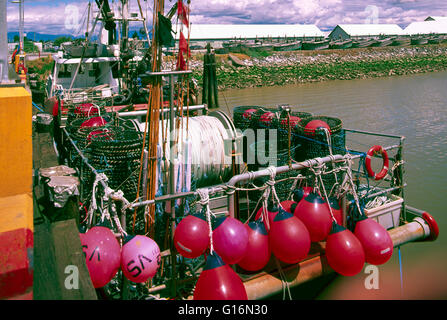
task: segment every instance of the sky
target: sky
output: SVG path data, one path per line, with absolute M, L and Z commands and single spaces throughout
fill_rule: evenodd
M 360 23 L 395 23 L 404 28 L 412 22 L 422 21 L 429 16 L 447 16 L 447 0 L 383 0 L 379 1 L 349 0 L 206 0 L 191 0 L 191 23 L 205 24 L 314 24 L 324 31 L 331 31 L 337 24 Z M 25 0 L 25 32 L 35 31 L 39 33 L 80 35 L 86 30 L 83 26 L 88 0 Z M 18 31 L 18 5 L 8 0 L 7 11 L 8 31 Z M 144 11 L 151 17 L 153 0 L 140 0 Z M 165 0 L 166 11 L 173 6 L 174 0 Z M 131 12 L 138 12 L 137 1 L 132 1 Z M 117 6 L 120 1 L 116 0 L 108 0 Z M 96 8 L 95 1 L 91 0 L 92 4 Z

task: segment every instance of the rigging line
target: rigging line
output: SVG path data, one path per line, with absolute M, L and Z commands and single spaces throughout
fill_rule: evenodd
M 70 90 L 72 89 L 74 82 L 77 76 L 85 54 L 86 48 L 90 40 L 90 37 L 91 35 L 94 31 L 96 27 L 97 22 L 99 19 L 103 5 L 106 2 L 102 2 L 100 7 L 98 13 L 96 17 L 93 25 L 91 31 L 86 38 L 83 48 L 83 51 L 78 65 L 74 76 L 71 82 L 69 89 Z

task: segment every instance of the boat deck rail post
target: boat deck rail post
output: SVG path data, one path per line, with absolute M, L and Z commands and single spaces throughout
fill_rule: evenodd
M 175 115 L 174 90 L 174 77 L 189 76 L 192 72 L 192 70 L 186 70 L 168 71 L 149 71 L 145 73 L 149 76 L 161 78 L 164 76 L 169 78 L 170 93 L 169 110 L 170 140 L 169 179 L 168 189 L 170 194 L 175 194 L 175 167 L 174 163 L 175 155 L 175 143 L 177 134 L 177 130 L 175 125 L 175 121 L 176 113 Z M 173 244 L 173 240 L 176 226 L 175 218 L 175 201 L 173 198 L 170 202 L 171 226 L 170 234 L 171 238 L 170 245 L 172 251 L 176 250 Z M 172 291 L 175 297 L 176 293 L 177 281 L 175 277 L 171 278 L 173 286 Z M 171 261 L 173 274 L 176 274 L 176 259 L 174 256 Z M 176 108 L 184 110 L 183 106 L 178 105 Z M 181 101 L 182 99 L 177 100 Z

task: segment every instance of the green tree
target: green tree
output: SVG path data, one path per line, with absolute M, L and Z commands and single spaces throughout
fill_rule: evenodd
M 61 43 L 72 41 L 72 37 L 62 36 L 57 38 L 54 41 L 54 46 L 60 46 Z

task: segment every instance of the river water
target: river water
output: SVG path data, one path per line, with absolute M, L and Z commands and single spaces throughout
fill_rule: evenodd
M 370 281 L 367 273 L 363 272 L 353 277 L 338 277 L 314 297 L 320 299 L 447 299 L 447 293 L 447 224 L 446 207 L 447 199 L 447 72 L 438 72 L 416 75 L 360 80 L 334 81 L 286 86 L 282 87 L 255 88 L 223 91 L 219 95 L 220 110 L 229 113 L 234 106 L 245 105 L 272 106 L 280 104 L 289 104 L 294 110 L 310 112 L 315 115 L 333 116 L 342 119 L 345 128 L 373 131 L 405 136 L 404 158 L 406 187 L 405 192 L 405 200 L 408 205 L 427 211 L 435 217 L 440 229 L 440 237 L 434 242 L 411 243 L 401 247 L 401 257 L 402 265 L 399 264 L 399 253 L 396 247 L 391 259 L 384 265 L 378 267 L 378 288 L 366 289 L 365 282 Z M 364 153 L 374 143 L 381 144 L 381 140 L 372 141 L 370 145 L 364 144 Z M 347 147 L 357 141 L 347 139 Z

